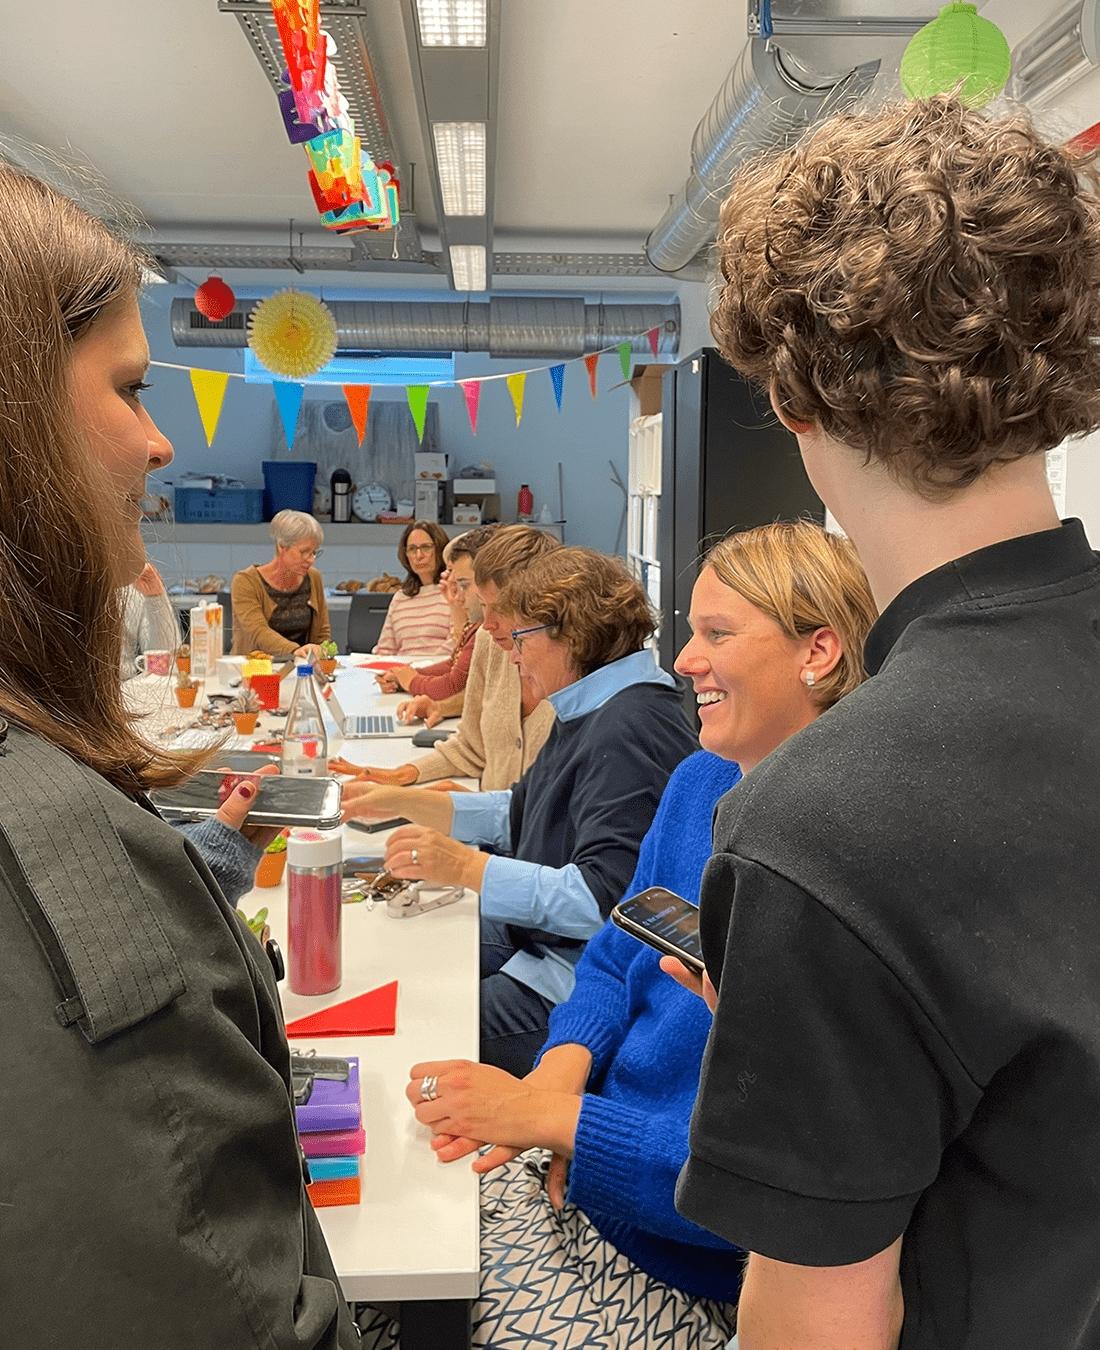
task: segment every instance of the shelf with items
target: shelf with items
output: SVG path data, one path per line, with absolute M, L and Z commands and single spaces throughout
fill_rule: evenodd
M 204 523 L 185 524 L 177 522 L 149 521 L 142 524 L 143 535 L 146 539 L 172 543 L 245 544 L 252 543 L 270 545 L 271 538 L 268 524 L 245 525 L 241 524 Z M 406 525 L 402 523 L 357 522 L 339 523 L 318 519 L 325 532 L 326 547 L 338 544 L 353 546 L 396 546 Z M 469 527 L 443 523 L 441 527 L 450 537 Z

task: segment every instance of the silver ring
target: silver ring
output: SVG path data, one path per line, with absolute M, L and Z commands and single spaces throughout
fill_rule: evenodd
M 422 1078 L 420 1086 L 420 1099 L 423 1101 L 433 1101 L 437 1099 L 438 1095 L 438 1076 L 430 1075 Z
M 411 859 L 413 866 L 418 865 L 419 861 L 419 856 L 418 849 L 414 847 L 411 851 Z

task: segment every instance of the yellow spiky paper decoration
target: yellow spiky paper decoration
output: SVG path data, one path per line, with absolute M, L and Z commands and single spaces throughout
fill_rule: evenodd
M 325 304 L 310 294 L 288 288 L 262 301 L 250 313 L 248 323 L 248 344 L 262 364 L 273 373 L 293 378 L 301 378 L 314 374 L 332 359 L 336 351 L 337 335 L 334 317 Z

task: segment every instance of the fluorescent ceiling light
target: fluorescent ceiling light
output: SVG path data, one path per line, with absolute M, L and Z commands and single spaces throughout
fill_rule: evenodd
M 427 47 L 484 47 L 486 42 L 487 17 L 487 0 L 417 0 L 417 14 L 421 45 Z
M 160 273 L 150 268 L 143 265 L 141 269 L 141 275 L 142 285 L 160 284 L 167 283 L 167 278 Z
M 486 124 L 482 122 L 436 122 L 432 126 L 437 169 L 445 214 L 451 216 L 482 216 L 486 210 Z
M 449 248 L 449 259 L 456 291 L 483 292 L 486 288 L 486 248 L 481 245 L 454 245 Z
M 1096 67 L 1100 58 L 1100 0 L 1071 0 L 1018 44 L 1012 54 L 1013 73 L 1011 91 L 1012 97 L 1033 107 L 1049 103 Z

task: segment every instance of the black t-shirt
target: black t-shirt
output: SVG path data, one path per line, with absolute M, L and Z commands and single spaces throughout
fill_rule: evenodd
M 1100 629 L 1100 564 L 1077 521 L 1006 542 L 950 563 L 909 585 L 885 611 L 870 636 L 865 659 L 873 678 L 764 761 L 718 806 L 713 856 L 703 882 L 701 927 L 706 963 L 721 991 L 677 1199 L 682 1213 L 736 1244 L 782 1261 L 819 1267 L 867 1260 L 904 1232 L 901 1272 L 906 1311 L 902 1350 L 1082 1350 L 1100 1347 Z

